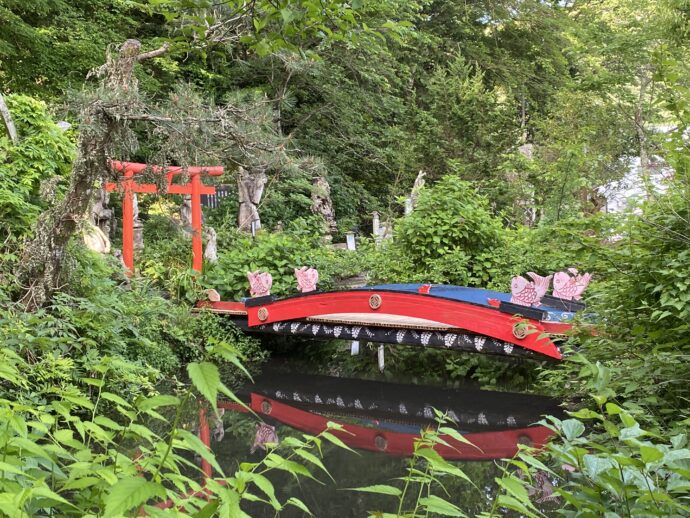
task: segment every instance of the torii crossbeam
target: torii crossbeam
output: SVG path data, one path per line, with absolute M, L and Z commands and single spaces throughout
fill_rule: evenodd
M 122 175 L 119 181 L 106 183 L 105 189 L 109 192 L 117 191 L 123 193 L 122 223 L 123 261 L 130 272 L 134 272 L 134 193 L 159 193 L 159 185 L 148 183 L 138 183 L 134 176 L 148 170 L 160 175 L 165 174 L 167 187 L 165 193 L 174 194 L 191 195 L 192 209 L 192 232 L 193 270 L 202 271 L 203 259 L 201 194 L 211 195 L 216 193 L 215 187 L 204 185 L 201 180 L 201 175 L 218 176 L 223 174 L 224 170 L 223 166 L 193 166 L 185 168 L 178 166 L 151 166 L 147 164 L 116 161 L 112 161 L 111 165 L 114 170 Z M 174 176 L 184 174 L 189 175 L 189 181 L 184 184 L 173 184 Z

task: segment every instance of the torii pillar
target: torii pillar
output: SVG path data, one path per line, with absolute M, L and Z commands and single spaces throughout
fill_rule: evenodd
M 133 197 L 134 193 L 159 193 L 157 184 L 136 183 L 135 176 L 149 169 L 158 174 L 165 174 L 167 182 L 167 194 L 174 194 L 191 195 L 192 209 L 192 231 L 193 269 L 201 273 L 203 262 L 202 226 L 201 194 L 216 194 L 215 187 L 204 185 L 201 180 L 201 175 L 216 176 L 222 175 L 224 170 L 223 166 L 193 166 L 185 169 L 178 166 L 164 167 L 137 163 L 112 161 L 111 165 L 115 171 L 122 173 L 122 179 L 116 183 L 112 182 L 106 183 L 106 190 L 110 192 L 117 191 L 123 193 L 123 215 L 122 219 L 123 239 L 123 262 L 130 271 L 134 273 L 134 208 Z M 191 178 L 187 184 L 172 184 L 173 176 L 185 173 Z

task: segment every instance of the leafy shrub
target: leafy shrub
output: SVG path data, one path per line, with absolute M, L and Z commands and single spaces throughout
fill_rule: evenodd
M 45 103 L 30 97 L 16 94 L 7 96 L 6 100 L 21 139 L 18 145 L 14 145 L 4 133 L 0 134 L 0 219 L 3 223 L 0 235 L 5 235 L 11 229 L 16 233 L 22 234 L 27 232 L 43 207 L 48 203 L 39 196 L 40 185 L 49 180 L 56 181 L 67 176 L 74 154 L 74 146 L 68 135 L 55 124 L 49 115 Z M 51 198 L 50 194 L 46 194 L 46 198 Z
M 521 228 L 514 234 L 509 246 L 509 255 L 515 260 L 511 267 L 511 274 L 522 274 L 527 271 L 543 272 L 544 274 L 562 271 L 570 266 L 593 273 L 597 279 L 601 281 L 601 275 L 607 276 L 615 263 L 613 256 L 618 248 L 624 229 L 625 219 L 619 216 L 601 213 L 592 217 L 562 220 L 551 224 L 542 224 L 534 228 Z
M 183 324 L 174 318 L 182 312 L 173 310 L 170 303 L 137 288 L 133 292 L 122 291 L 119 298 L 116 291 L 91 299 L 58 294 L 49 306 L 35 313 L 26 313 L 12 306 L 0 311 L 0 339 L 6 344 L 16 344 L 17 351 L 29 355 L 40 355 L 54 352 L 70 356 L 76 373 L 88 370 L 88 365 L 95 358 L 105 355 L 126 359 L 143 368 L 155 368 L 170 373 L 179 368 L 179 361 L 166 340 L 166 326 Z M 142 303 L 141 296 L 147 297 L 146 303 Z
M 196 435 L 182 426 L 189 417 L 183 414 L 195 399 L 192 387 L 180 387 L 177 394 L 138 393 L 122 394 L 112 389 L 137 370 L 132 364 L 107 357 L 99 358 L 88 372 L 73 380 L 70 359 L 60 354 L 47 354 L 42 361 L 28 362 L 10 348 L 2 347 L 0 353 L 0 416 L 4 425 L 0 431 L 0 447 L 3 453 L 0 469 L 0 500 L 3 514 L 12 517 L 47 515 L 112 517 L 144 513 L 148 516 L 211 516 L 216 510 L 219 516 L 248 516 L 241 509 L 241 501 L 257 501 L 259 494 L 264 495 L 266 504 L 278 511 L 289 505 L 310 512 L 303 502 L 293 497 L 281 503 L 275 496 L 275 490 L 264 474 L 277 468 L 298 477 L 315 477 L 314 470 L 328 472 L 318 456 L 322 441 L 343 445 L 330 431 L 293 440 L 280 451 L 271 451 L 260 462 L 243 464 L 232 474 L 225 474 L 213 455 Z M 215 410 L 218 393 L 234 399 L 233 395 L 220 380 L 219 371 L 207 355 L 202 361 L 188 364 L 188 372 L 196 390 Z M 187 459 L 194 453 L 200 455 L 224 482 L 209 478 L 203 483 L 199 467 Z M 212 355 L 239 364 L 231 348 L 218 344 Z M 48 377 L 49 384 L 39 383 Z
M 191 238 L 183 235 L 178 225 L 172 219 L 157 215 L 150 218 L 144 225 L 144 235 L 145 247 L 138 258 L 136 266 L 140 274 L 150 280 L 170 296 L 176 299 L 191 304 L 197 301 L 200 295 L 200 285 L 198 281 L 198 273 L 191 268 L 192 262 Z
M 373 277 L 395 279 L 399 281 L 445 283 L 483 287 L 496 285 L 507 286 L 507 266 L 509 259 L 506 255 L 509 234 L 503 228 L 500 221 L 490 213 L 488 199 L 479 195 L 470 184 L 449 174 L 432 187 L 421 191 L 415 211 L 410 215 L 395 222 L 393 242 L 386 245 L 379 260 L 375 261 L 376 269 Z
M 419 438 L 415 440 L 413 452 L 405 474 L 401 479 L 403 483 L 402 489 L 394 485 L 380 484 L 365 487 L 351 488 L 352 491 L 364 492 L 390 496 L 397 501 L 393 507 L 398 510 L 384 514 L 379 512 L 371 513 L 375 516 L 406 517 L 413 518 L 438 514 L 446 516 L 467 516 L 460 508 L 446 499 L 449 493 L 441 480 L 461 480 L 469 484 L 473 483 L 464 470 L 442 458 L 434 448 L 438 445 L 449 445 L 440 435 L 445 434 L 457 441 L 466 444 L 471 444 L 457 430 L 449 426 L 450 420 L 437 411 L 438 428 L 421 430 Z
M 225 381 L 233 386 L 243 380 L 242 372 L 249 372 L 256 373 L 258 367 L 267 357 L 267 352 L 262 348 L 260 340 L 246 334 L 238 328 L 224 316 L 208 312 L 200 312 L 190 319 L 185 327 L 175 327 L 176 336 L 168 335 L 173 349 L 182 362 L 197 361 L 219 344 L 232 347 L 233 352 L 242 363 L 244 368 L 240 370 L 236 364 L 223 362 L 222 359 L 217 360 Z
M 588 298 L 589 310 L 596 315 L 597 333 L 595 337 L 585 329 L 574 341 L 590 362 L 601 362 L 611 374 L 610 389 L 623 401 L 635 401 L 646 408 L 651 422 L 668 423 L 675 418 L 678 408 L 686 407 L 690 393 L 684 380 L 690 376 L 686 361 L 690 350 L 688 334 L 688 317 L 690 313 L 690 299 L 687 289 L 690 272 L 686 259 L 690 227 L 687 222 L 688 210 L 684 197 L 678 194 L 678 186 L 672 186 L 668 193 L 646 203 L 639 212 L 630 214 L 620 227 L 618 242 L 610 244 L 591 239 L 588 247 L 598 259 L 590 261 L 599 275 Z M 544 380 L 552 390 L 585 397 L 590 389 L 578 377 L 583 366 L 574 362 L 566 362 L 557 369 L 544 373 Z M 563 380 L 571 380 L 566 388 Z
M 284 232 L 270 233 L 261 232 L 255 239 L 245 234 L 237 233 L 230 239 L 224 241 L 219 253 L 218 263 L 210 267 L 204 279 L 206 285 L 218 290 L 224 298 L 231 300 L 248 295 L 249 286 L 246 276 L 247 271 L 263 270 L 271 273 L 273 277 L 273 286 L 272 293 L 280 295 L 296 294 L 296 283 L 294 275 L 294 268 L 316 265 L 323 252 L 321 240 L 318 236 Z
M 601 364 L 594 364 L 580 356 L 579 361 L 586 366 L 582 379 L 592 392 L 593 400 L 591 407 L 571 413 L 572 418 L 563 420 L 550 417 L 542 423 L 556 432 L 557 436 L 542 452 L 524 451 L 508 464 L 516 471 L 505 473 L 504 492 L 497 500 L 498 504 L 519 511 L 528 516 L 541 516 L 540 511 L 530 499 L 530 493 L 534 494 L 536 475 L 546 476 L 556 483 L 553 496 L 548 499 L 559 506 L 558 513 L 563 516 L 687 516 L 690 511 L 690 501 L 687 496 L 690 489 L 690 454 L 686 432 L 689 421 L 687 417 L 679 419 L 672 428 L 662 430 L 642 426 L 649 418 L 645 410 L 635 402 L 616 403 L 612 400 L 616 395 L 608 384 L 614 374 Z

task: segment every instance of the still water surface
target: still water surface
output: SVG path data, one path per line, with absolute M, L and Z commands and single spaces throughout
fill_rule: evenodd
M 253 383 L 236 392 L 258 415 L 243 413 L 231 408 L 224 412 L 222 427 L 216 423 L 212 446 L 225 473 L 234 473 L 239 462 L 257 462 L 266 454 L 257 443 L 274 440 L 273 426 L 279 441 L 291 436 L 301 438 L 304 433 L 315 435 L 329 420 L 345 425 L 351 433 L 338 435 L 354 449 L 355 453 L 327 444 L 323 447 L 324 463 L 334 479 L 313 470 L 318 481 L 306 479 L 295 480 L 289 473 L 274 471 L 269 475 L 281 503 L 292 497 L 300 498 L 317 517 L 366 517 L 373 511 L 396 512 L 398 503 L 395 497 L 349 491 L 348 488 L 377 484 L 404 485 L 398 478 L 404 475 L 415 435 L 425 427 L 436 426 L 434 409 L 440 410 L 455 422 L 454 426 L 477 446 L 456 444 L 440 453 L 460 467 L 474 481 L 473 485 L 458 479 L 443 479 L 448 495 L 439 488 L 436 492 L 471 515 L 489 507 L 495 490 L 494 477 L 501 475 L 495 460 L 514 455 L 518 442 L 538 445 L 549 437 L 548 429 L 533 425 L 544 415 L 559 415 L 558 402 L 548 397 L 481 390 L 471 386 L 449 389 L 410 384 L 390 383 L 315 375 L 269 365 Z M 245 510 L 253 517 L 274 517 L 276 512 L 268 505 L 255 504 Z M 301 511 L 289 507 L 279 516 L 290 517 L 305 516 Z M 254 444 L 256 452 L 249 453 Z

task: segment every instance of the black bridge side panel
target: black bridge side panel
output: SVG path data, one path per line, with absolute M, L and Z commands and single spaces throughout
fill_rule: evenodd
M 366 342 L 385 343 L 400 345 L 431 347 L 458 351 L 538 359 L 550 359 L 545 356 L 541 356 L 533 352 L 510 343 L 485 336 L 459 331 L 433 331 L 389 328 L 373 326 L 366 326 L 299 321 L 280 322 L 249 327 L 245 318 L 231 316 L 232 321 L 240 328 L 250 333 L 266 333 L 284 335 L 302 336 L 317 339 L 357 340 Z

